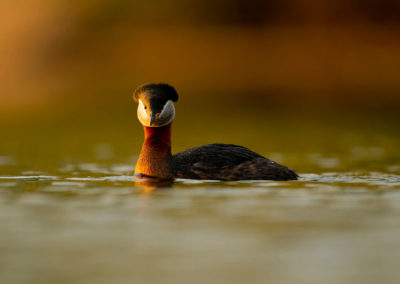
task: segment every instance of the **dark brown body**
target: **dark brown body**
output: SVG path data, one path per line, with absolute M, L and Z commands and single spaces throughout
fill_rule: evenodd
M 173 165 L 174 173 L 177 178 L 206 179 L 215 180 L 296 180 L 298 175 L 290 169 L 266 158 L 244 147 L 230 144 L 219 144 L 210 144 L 194 148 L 178 153 L 173 156 Z
M 164 179 L 185 178 L 191 179 L 230 180 L 297 180 L 297 174 L 290 169 L 266 158 L 244 147 L 230 144 L 210 144 L 198 147 L 192 148 L 174 155 L 171 154 L 171 124 L 163 127 L 148 127 L 144 126 L 145 134 L 145 140 L 135 170 L 135 175 L 139 177 Z

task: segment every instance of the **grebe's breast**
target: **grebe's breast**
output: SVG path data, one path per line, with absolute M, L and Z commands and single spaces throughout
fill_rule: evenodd
M 210 144 L 185 150 L 174 155 L 172 160 L 175 178 L 203 179 L 220 180 L 297 180 L 297 174 L 287 167 L 283 166 L 264 157 L 244 147 L 230 144 L 224 144 L 219 143 L 215 144 Z

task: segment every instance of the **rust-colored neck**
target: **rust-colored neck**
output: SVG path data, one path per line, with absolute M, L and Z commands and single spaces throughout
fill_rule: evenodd
M 171 148 L 171 124 L 161 127 L 150 127 L 144 126 L 145 140 L 138 159 L 135 170 L 135 175 L 139 177 L 151 177 L 161 179 L 172 179 L 174 178 L 171 166 L 172 161 Z
M 144 145 L 148 146 L 149 147 L 154 147 L 160 150 L 170 149 L 171 143 L 171 124 L 169 124 L 169 125 L 161 127 L 150 127 L 144 126 L 145 140 Z

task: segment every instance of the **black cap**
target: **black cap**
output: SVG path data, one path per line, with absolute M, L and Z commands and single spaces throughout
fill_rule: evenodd
M 154 98 L 161 101 L 165 101 L 171 100 L 174 102 L 178 101 L 178 94 L 175 89 L 171 86 L 165 83 L 148 83 L 141 85 L 134 91 L 134 96 L 133 94 L 134 99 L 136 102 L 143 97 L 147 97 L 147 100 L 150 100 L 150 98 Z

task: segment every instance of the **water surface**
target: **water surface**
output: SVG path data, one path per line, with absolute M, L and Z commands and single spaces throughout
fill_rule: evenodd
M 221 117 L 210 115 L 208 125 L 198 120 L 189 125 L 178 119 L 174 127 L 174 151 L 211 142 L 227 142 L 245 145 L 277 161 L 290 166 L 300 173 L 299 181 L 284 182 L 268 181 L 247 181 L 233 182 L 178 180 L 170 186 L 155 189 L 135 184 L 132 173 L 143 136 L 134 116 L 128 121 L 124 115 L 112 119 L 86 118 L 82 123 L 60 120 L 12 125 L 4 128 L 5 139 L 0 141 L 0 270 L 2 283 L 379 283 L 399 283 L 400 243 L 400 189 L 399 136 L 396 123 L 388 119 L 354 118 L 350 120 L 328 117 L 295 119 L 291 117 L 276 119 L 275 113 L 266 120 L 256 116 L 249 110 L 245 120 L 234 115 Z

